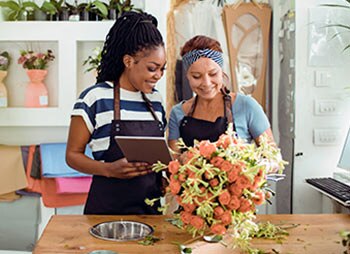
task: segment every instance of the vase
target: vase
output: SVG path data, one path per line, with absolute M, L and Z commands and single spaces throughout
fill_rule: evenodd
M 47 74 L 47 70 L 31 69 L 33 70 L 27 70 L 27 74 L 30 80 L 27 85 L 25 92 L 25 107 L 36 107 L 34 108 L 43 107 L 47 107 L 48 105 L 48 91 L 44 83 L 43 82 Z
M 7 71 L 0 70 L 0 107 L 7 107 L 8 105 L 7 94 L 7 90 L 5 85 L 3 81 L 7 75 Z

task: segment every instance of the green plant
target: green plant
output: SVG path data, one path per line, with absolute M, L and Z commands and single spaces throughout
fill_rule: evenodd
M 62 0 L 58 1 L 52 0 L 48 0 L 50 1 L 44 1 L 41 7 L 40 8 L 43 12 L 50 15 L 54 15 L 58 13 L 61 9 L 62 5 L 64 1 Z
M 345 254 L 350 254 L 350 231 L 342 231 L 341 230 L 340 235 L 342 239 L 342 245 L 347 249 L 342 253 Z
M 109 3 L 108 9 L 114 9 L 120 14 L 124 13 L 122 12 L 131 11 L 133 9 L 133 5 L 131 4 L 131 0 L 111 0 Z
M 4 52 L 0 53 L 0 70 L 2 71 L 6 71 L 8 68 L 10 64 L 11 59 L 9 53 L 6 51 L 2 51 Z
M 93 50 L 93 51 L 92 55 L 89 55 L 87 59 L 83 62 L 83 66 L 88 65 L 89 65 L 89 68 L 86 69 L 85 72 L 89 72 L 93 70 L 97 70 L 98 67 L 100 63 L 102 55 L 102 49 L 99 47 L 95 47 Z
M 20 52 L 20 56 L 18 60 L 18 64 L 20 64 L 26 69 L 46 69 L 48 66 L 49 61 L 53 61 L 55 57 L 54 57 L 53 53 L 50 49 L 45 53 L 40 53 L 42 52 L 37 53 L 31 50 L 21 50 Z
M 9 10 L 8 14 L 6 19 L 10 21 L 23 20 L 30 20 L 34 19 L 34 11 L 36 10 L 40 10 L 39 6 L 33 2 L 29 1 L 18 0 L 18 2 L 17 2 L 13 0 L 10 0 L 6 1 L 0 2 L 0 7 L 8 8 Z
M 82 3 L 78 5 L 78 8 L 79 12 L 85 11 L 91 13 L 95 14 L 103 19 L 107 19 L 108 14 L 108 10 L 107 5 L 103 2 L 99 0 L 93 0 L 95 1 L 90 1 L 87 3 Z

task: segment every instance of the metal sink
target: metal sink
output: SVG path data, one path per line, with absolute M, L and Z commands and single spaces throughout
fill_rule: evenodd
M 144 223 L 133 221 L 112 221 L 108 222 L 105 222 L 97 224 L 90 228 L 89 232 L 93 236 L 100 239 L 114 241 L 131 241 L 143 239 L 145 237 L 152 234 L 154 231 L 151 226 Z

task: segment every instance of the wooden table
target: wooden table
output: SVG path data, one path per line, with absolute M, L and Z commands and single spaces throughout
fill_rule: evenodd
M 144 254 L 153 253 L 164 253 L 168 254 L 179 253 L 178 247 L 172 243 L 177 242 L 183 243 L 192 237 L 164 220 L 167 216 L 110 216 L 56 215 L 51 218 L 36 246 L 33 252 L 34 254 L 67 253 L 88 253 L 94 250 L 112 250 L 120 253 L 140 253 Z M 288 230 L 290 234 L 281 244 L 271 240 L 257 239 L 253 239 L 253 245 L 259 248 L 272 253 L 290 253 L 298 254 L 302 253 L 319 254 L 341 254 L 345 250 L 341 243 L 341 239 L 339 235 L 339 231 L 344 230 L 350 230 L 350 214 L 311 214 L 307 215 L 299 214 L 300 215 L 258 215 L 256 220 L 263 221 L 269 221 L 275 224 L 280 223 L 293 223 L 300 224 L 298 227 Z M 163 239 L 152 246 L 145 246 L 141 245 L 136 242 L 119 242 L 107 241 L 95 238 L 89 234 L 89 228 L 98 223 L 120 219 L 125 220 L 133 220 L 146 223 L 154 227 L 155 232 L 154 235 Z M 191 244 L 193 248 L 193 253 L 211 253 L 215 254 L 230 253 L 241 253 L 225 248 L 219 244 L 211 244 L 198 241 Z

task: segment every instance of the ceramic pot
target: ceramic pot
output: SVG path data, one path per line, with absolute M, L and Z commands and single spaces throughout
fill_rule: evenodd
M 28 76 L 30 81 L 29 81 L 25 91 L 25 107 L 47 107 L 48 105 L 48 91 L 43 81 L 44 81 L 45 78 L 47 74 L 47 70 L 41 70 L 33 69 L 31 70 L 27 70 L 27 74 Z
M 3 81 L 7 75 L 7 71 L 0 70 L 0 107 L 7 107 L 8 105 L 7 94 L 7 90 L 5 85 Z

